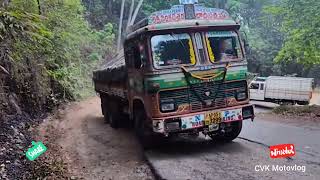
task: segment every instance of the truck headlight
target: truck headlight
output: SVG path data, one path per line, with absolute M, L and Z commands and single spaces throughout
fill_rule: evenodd
M 176 107 L 174 100 L 167 100 L 159 102 L 162 104 L 160 104 L 161 112 L 171 112 L 175 111 Z
M 243 91 L 238 92 L 236 93 L 236 97 L 237 101 L 242 101 L 247 99 L 247 92 Z

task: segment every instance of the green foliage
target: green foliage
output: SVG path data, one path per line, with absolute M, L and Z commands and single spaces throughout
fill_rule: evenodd
M 46 18 L 44 23 L 53 34 L 52 38 L 50 39 L 53 45 L 46 50 L 50 55 L 46 63 L 47 68 L 50 76 L 61 83 L 64 88 L 72 92 L 72 93 L 76 99 L 84 95 L 87 95 L 88 91 L 83 91 L 90 88 L 91 84 L 90 77 L 93 68 L 105 57 L 106 53 L 110 53 L 114 37 L 112 33 L 112 27 L 110 24 L 106 25 L 104 29 L 100 31 L 93 30 L 82 16 L 84 8 L 80 3 L 80 1 L 64 1 L 64 3 L 56 3 L 53 1 L 45 1 L 42 7 L 44 14 L 43 14 Z M 92 56 L 95 55 L 96 57 L 95 61 L 92 61 Z
M 273 15 L 275 19 L 281 17 L 281 31 L 285 33 L 285 41 L 283 46 L 279 53 L 275 59 L 277 62 L 284 61 L 295 61 L 302 64 L 309 65 L 320 64 L 320 36 L 319 38 L 320 30 L 320 15 L 319 11 L 320 5 L 320 1 L 316 0 L 310 0 L 306 1 L 302 0 L 284 0 L 277 6 L 272 6 L 268 8 L 267 12 Z
M 36 91 L 44 97 L 65 98 L 63 97 L 78 98 L 87 95 L 91 86 L 91 71 L 113 52 L 114 32 L 118 25 L 121 1 L 107 0 L 27 0 L 11 0 L 8 4 L 0 9 L 0 45 L 1 57 L 6 57 L 7 61 L 13 62 L 13 67 L 11 71 L 19 87 L 22 92 Z M 320 14 L 318 10 L 320 6 L 320 1 L 316 0 L 303 1 L 303 0 L 220 0 L 215 1 L 207 0 L 199 1 L 209 6 L 222 7 L 226 8 L 234 18 L 239 19 L 242 25 L 241 31 L 246 32 L 251 48 L 247 56 L 250 71 L 264 76 L 294 74 L 309 77 L 319 77 L 319 66 L 311 66 L 315 64 L 320 64 L 319 54 Z M 151 0 L 145 0 L 138 16 L 137 21 L 155 11 L 168 8 L 174 4 L 178 4 L 178 0 L 169 1 Z M 124 23 L 126 24 L 131 1 L 126 1 Z M 29 80 L 37 82 L 36 85 L 28 84 Z M 45 87 L 41 90 L 36 88 L 37 86 Z M 30 76 L 24 75 L 32 72 Z M 139 0 L 135 0 L 136 6 Z
M 23 99 L 30 99 L 29 107 L 31 107 L 46 103 L 50 104 L 49 101 L 64 98 L 78 99 L 93 93 L 92 88 L 91 76 L 92 70 L 106 58 L 113 50 L 113 43 L 114 39 L 113 28 L 112 24 L 107 24 L 99 31 L 91 28 L 89 24 L 84 17 L 85 9 L 82 5 L 80 0 L 63 0 L 59 1 L 49 0 L 41 0 L 39 4 L 35 0 L 26 1 L 22 0 L 12 0 L 7 6 L 0 9 L 0 41 L 2 45 L 0 48 L 1 54 L 6 53 L 7 58 L 0 62 L 0 65 L 8 67 L 16 85 L 17 93 L 27 97 Z M 37 97 L 41 98 L 41 103 Z M 39 5 L 41 11 L 39 13 Z
M 178 0 L 166 1 L 159 1 L 149 0 L 145 0 L 145 2 L 143 4 L 141 11 L 142 12 L 144 16 L 150 15 L 153 12 L 165 9 L 168 9 L 173 5 L 179 4 L 179 2 Z

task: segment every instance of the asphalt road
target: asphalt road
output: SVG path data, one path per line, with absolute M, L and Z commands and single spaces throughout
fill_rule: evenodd
M 95 97 L 82 102 L 74 103 L 55 115 L 46 119 L 39 129 L 40 135 L 38 140 L 43 142 L 47 145 L 54 144 L 62 150 L 57 153 L 57 157 L 62 157 L 70 173 L 77 179 L 134 180 L 138 179 L 147 180 L 157 179 L 182 180 L 231 179 L 310 179 L 320 179 L 320 159 L 318 154 L 320 146 L 320 125 L 315 122 L 301 123 L 284 124 L 280 124 L 281 117 L 270 120 L 269 116 L 259 115 L 254 122 L 245 121 L 240 138 L 229 144 L 220 144 L 204 137 L 196 138 L 179 138 L 169 142 L 157 150 L 143 151 L 132 130 L 127 128 L 113 129 L 105 123 L 101 114 L 99 98 Z M 296 156 L 290 159 L 270 159 L 268 146 L 283 143 L 292 143 L 296 145 L 297 152 Z M 270 165 L 277 165 L 306 166 L 305 172 L 297 171 L 285 171 L 277 172 L 267 171 L 261 172 L 258 165 Z M 258 108 L 256 112 L 261 113 L 271 110 Z M 48 151 L 53 151 L 49 147 Z
M 308 160 L 313 161 L 320 164 L 320 153 L 319 155 L 320 147 L 320 129 L 316 127 L 312 128 L 313 127 L 297 127 L 285 124 L 264 121 L 260 121 L 258 119 L 253 123 L 246 121 L 244 122 L 244 126 L 242 131 L 240 137 L 254 142 L 261 143 L 268 146 L 272 145 L 283 144 L 295 144 L 297 151 L 297 158 L 300 158 Z
M 153 150 L 145 152 L 147 159 L 153 168 L 155 173 L 159 179 L 179 180 L 186 179 L 280 179 L 320 179 L 320 158 L 319 154 L 320 144 L 320 129 L 314 128 L 305 128 L 292 126 L 285 124 L 264 121 L 257 119 L 253 122 L 247 120 L 244 124 L 243 130 L 238 139 L 231 143 L 227 144 L 219 144 L 210 140 L 210 138 L 201 137 L 193 140 L 182 138 L 175 139 L 166 146 L 158 150 Z M 288 144 L 293 142 L 297 151 L 296 157 L 288 159 L 271 159 L 269 156 L 269 145 Z M 296 171 L 283 171 L 279 172 L 269 171 L 265 172 L 257 171 L 257 165 L 270 165 L 270 169 L 274 165 L 301 166 L 305 166 L 306 172 Z

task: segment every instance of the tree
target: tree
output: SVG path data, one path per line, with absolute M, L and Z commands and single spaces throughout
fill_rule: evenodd
M 274 19 L 278 18 L 282 19 L 281 26 L 281 30 L 285 35 L 285 41 L 283 46 L 279 53 L 275 59 L 277 62 L 284 61 L 295 61 L 302 64 L 309 65 L 320 64 L 320 22 L 320 15 L 319 11 L 320 5 L 320 1 L 316 0 L 284 0 L 277 6 L 273 6 L 269 8 L 269 12 L 274 15 Z

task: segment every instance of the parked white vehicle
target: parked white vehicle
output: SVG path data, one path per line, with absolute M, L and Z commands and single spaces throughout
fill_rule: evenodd
M 312 97 L 314 79 L 310 78 L 287 77 L 273 76 L 268 77 L 259 77 L 252 81 L 250 85 L 250 99 L 253 100 L 273 102 L 280 104 L 294 104 L 296 103 L 301 105 L 305 105 L 309 104 Z

